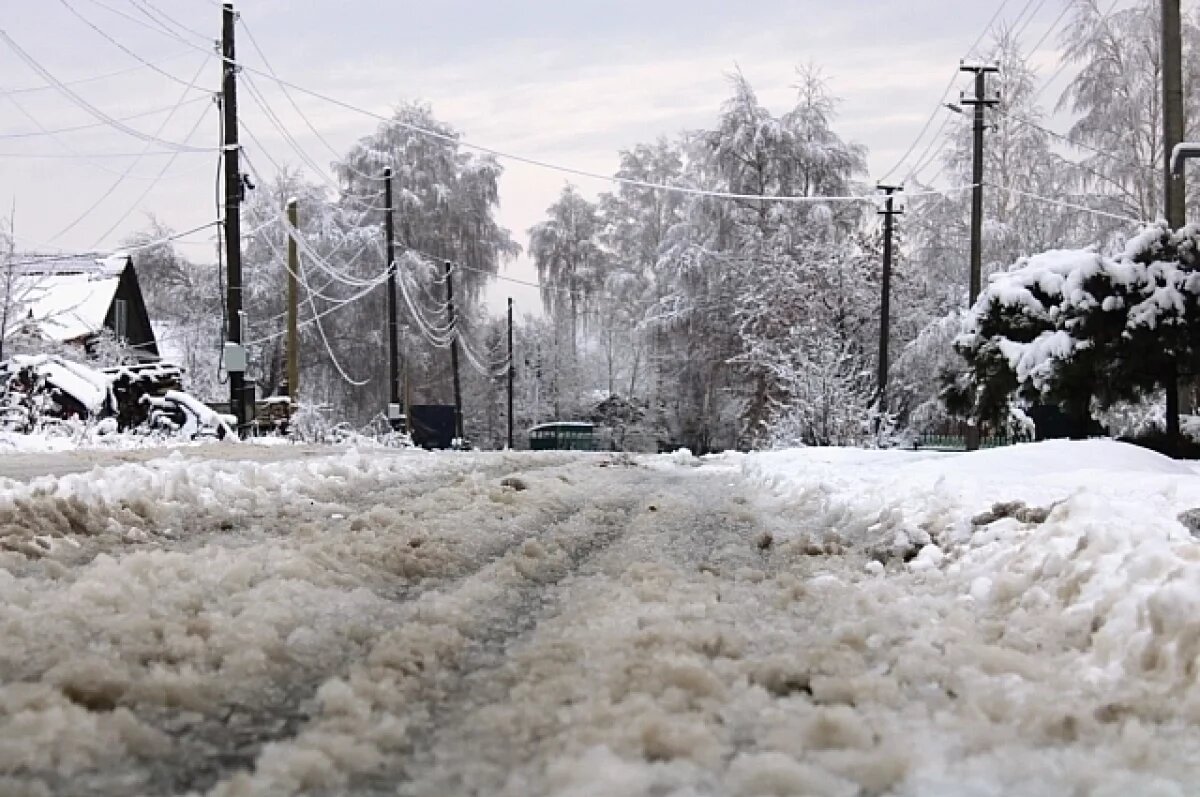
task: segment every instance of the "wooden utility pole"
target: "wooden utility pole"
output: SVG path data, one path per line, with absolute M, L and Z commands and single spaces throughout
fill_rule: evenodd
M 1172 154 L 1176 145 L 1182 142 L 1184 131 L 1184 111 L 1182 73 L 1182 50 L 1180 0 L 1161 0 L 1162 58 L 1164 193 L 1164 214 L 1170 229 L 1177 230 L 1185 225 L 1185 183 L 1182 168 L 1175 174 L 1172 169 Z M 1175 457 L 1179 453 L 1180 433 L 1179 417 L 1180 411 L 1180 370 L 1178 361 L 1172 361 L 1165 375 L 1166 411 L 1166 428 L 1168 453 Z
M 298 327 L 299 273 L 300 266 L 298 254 L 297 236 L 299 235 L 298 224 L 298 204 L 296 198 L 287 201 L 287 215 L 289 223 L 288 254 L 288 294 L 287 317 L 287 373 L 288 397 L 294 406 L 299 394 L 299 334 Z
M 904 190 L 900 186 L 888 185 L 878 185 L 877 189 L 885 192 L 885 209 L 879 212 L 884 218 L 883 263 L 881 285 L 880 314 L 880 329 L 877 382 L 879 412 L 885 412 L 887 403 L 887 387 L 889 368 L 890 308 L 890 298 L 893 254 L 893 217 L 903 213 L 894 209 L 894 193 Z
M 969 291 L 968 306 L 973 306 L 981 291 L 984 153 L 984 133 L 986 128 L 985 111 L 987 107 L 998 104 L 998 97 L 988 98 L 986 90 L 986 75 L 999 72 L 998 66 L 970 66 L 963 64 L 959 71 L 973 72 L 975 77 L 974 98 L 961 98 L 960 103 L 965 106 L 974 106 L 973 143 L 971 236 Z M 966 437 L 966 450 L 977 450 L 980 445 L 980 428 L 976 425 L 968 427 Z
M 398 425 L 401 402 L 399 368 L 399 351 L 397 309 L 397 279 L 395 254 L 392 188 L 392 169 L 388 167 L 384 169 L 385 240 L 385 252 L 388 260 L 387 299 L 389 354 L 389 395 L 388 420 L 394 426 Z
M 513 301 L 511 297 L 507 299 L 507 333 L 508 355 L 507 384 L 507 446 L 510 451 L 514 448 L 514 382 L 515 370 L 514 347 L 513 310 Z
M 447 297 L 448 324 L 451 336 L 451 343 L 450 347 L 455 410 L 455 436 L 461 442 L 464 436 L 462 404 L 459 368 L 458 334 L 453 292 L 452 263 L 447 259 L 444 263 L 444 269 Z
M 245 380 L 246 356 L 242 341 L 242 284 L 240 209 L 243 187 L 240 163 L 239 131 L 237 117 L 235 35 L 236 17 L 232 3 L 224 3 L 223 8 L 222 51 L 223 86 L 222 93 L 224 186 L 225 190 L 224 221 L 227 273 L 227 341 L 224 348 L 224 364 L 229 376 L 230 392 L 230 411 L 235 416 L 239 435 L 246 434 Z

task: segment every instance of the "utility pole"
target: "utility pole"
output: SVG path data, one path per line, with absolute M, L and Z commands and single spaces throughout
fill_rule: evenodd
M 387 299 L 389 347 L 389 403 L 387 416 L 390 424 L 394 427 L 399 424 L 401 400 L 400 394 L 398 328 L 397 317 L 397 279 L 395 253 L 392 190 L 392 169 L 388 166 L 384 171 L 385 237 L 385 252 L 388 260 Z
M 1162 80 L 1164 184 L 1164 211 L 1167 223 L 1172 230 L 1178 230 L 1185 225 L 1185 183 L 1182 169 L 1174 174 L 1171 162 L 1174 148 L 1183 141 L 1184 129 L 1184 114 L 1182 72 L 1182 54 L 1180 0 L 1161 0 L 1162 58 L 1163 75 Z M 1166 427 L 1168 452 L 1173 456 L 1178 454 L 1180 435 L 1179 417 L 1180 409 L 1180 363 L 1175 359 L 1168 367 L 1165 375 L 1166 409 Z
M 507 446 L 510 451 L 514 448 L 514 380 L 515 370 L 514 347 L 513 312 L 513 301 L 510 296 L 507 301 L 507 333 L 508 355 L 507 384 Z
M 232 3 L 223 3 L 222 51 L 223 87 L 222 91 L 224 188 L 225 188 L 224 227 L 227 269 L 227 341 L 224 347 L 224 366 L 229 376 L 230 392 L 230 411 L 235 416 L 239 435 L 246 434 L 245 386 L 246 354 L 242 342 L 242 283 L 240 209 L 243 187 L 240 165 L 239 129 L 237 119 L 236 76 L 237 70 L 234 40 L 236 17 Z
M 298 246 L 296 238 L 299 234 L 298 225 L 298 204 L 296 198 L 287 201 L 287 216 L 290 225 L 288 243 L 288 296 L 287 329 L 287 373 L 288 395 L 293 407 L 298 398 L 299 390 L 299 334 L 298 330 L 299 268 Z
M 974 107 L 972 189 L 971 241 L 969 289 L 969 305 L 973 305 L 981 292 L 984 150 L 985 108 L 998 104 L 999 100 L 995 97 L 989 98 L 986 91 L 986 78 L 989 73 L 999 73 L 999 67 L 961 64 L 960 71 L 975 73 L 974 98 L 960 98 L 960 104 Z M 980 442 L 980 430 L 977 425 L 967 427 L 966 446 L 969 451 L 979 450 Z
M 895 215 L 902 215 L 903 211 L 894 210 L 894 194 L 903 190 L 901 186 L 877 184 L 877 189 L 885 192 L 885 209 L 879 212 L 884 218 L 883 263 L 880 308 L 880 329 L 877 384 L 878 390 L 878 405 L 881 413 L 886 410 L 887 400 L 887 387 L 889 366 L 890 310 L 890 299 L 893 252 L 893 220 Z
M 460 377 L 459 372 L 458 332 L 456 326 L 456 316 L 453 293 L 452 263 L 447 259 L 444 263 L 447 299 L 448 325 L 450 329 L 451 339 L 451 344 L 450 348 L 455 408 L 455 433 L 458 440 L 462 442 L 464 435 Z

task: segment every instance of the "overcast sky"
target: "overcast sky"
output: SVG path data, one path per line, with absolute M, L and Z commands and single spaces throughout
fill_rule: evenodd
M 713 123 L 728 90 L 727 73 L 739 67 L 772 111 L 783 112 L 793 99 L 794 68 L 809 62 L 820 65 L 841 105 L 837 129 L 844 138 L 867 145 L 872 179 L 886 173 L 915 139 L 961 59 L 997 11 L 1001 0 L 760 0 L 754 3 L 708 0 L 455 2 L 249 0 L 236 4 L 245 24 L 282 78 L 382 114 L 400 100 L 422 99 L 468 140 L 488 147 L 605 174 L 616 169 L 618 149 Z M 94 118 L 56 90 L 19 91 L 46 83 L 8 44 L 0 41 L 0 205 L 6 217 L 14 201 L 18 245 L 29 250 L 116 248 L 124 237 L 144 227 L 149 213 L 180 231 L 215 219 L 215 152 L 165 154 L 162 147 L 104 126 L 47 136 L 39 131 L 95 123 Z M 215 106 L 205 95 L 219 86 L 219 64 L 200 51 L 219 36 L 221 10 L 213 0 L 140 0 L 196 32 L 185 36 L 198 50 L 156 28 L 133 0 L 5 0 L 0 29 L 53 76 L 67 82 L 107 75 L 69 88 L 104 114 L 120 118 L 158 110 L 125 123 L 139 132 L 170 139 L 214 148 L 219 123 Z M 521 243 L 568 179 L 592 196 L 609 185 L 506 161 L 499 217 Z M 260 169 L 271 170 L 270 161 L 297 166 L 300 159 L 243 89 L 239 97 L 245 123 L 262 144 L 243 138 L 248 157 Z M 306 115 L 338 153 L 375 128 L 376 120 L 297 94 Z M 1027 47 L 1043 38 L 1067 0 L 1009 0 L 1000 18 L 1022 32 Z M 333 157 L 267 79 L 254 78 L 274 109 L 312 158 L 324 167 Z M 196 262 L 214 261 L 212 239 L 200 234 L 181 248 Z M 1058 38 L 1052 34 L 1034 57 L 1049 73 L 1057 67 Z M 527 308 L 537 301 L 535 291 L 501 283 L 492 298 L 514 295 Z M 239 28 L 238 55 L 251 65 L 262 65 L 243 28 Z M 524 260 L 505 273 L 528 280 L 532 270 Z M 140 65 L 135 56 L 153 63 L 179 83 Z M 166 110 L 187 98 L 170 119 Z

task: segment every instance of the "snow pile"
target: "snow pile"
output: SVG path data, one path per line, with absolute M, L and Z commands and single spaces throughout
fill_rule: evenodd
M 819 522 L 794 528 L 793 539 L 804 546 L 855 546 L 888 565 L 908 559 L 907 569 L 942 581 L 942 588 L 963 597 L 983 617 L 1003 618 L 1004 634 L 1023 636 L 1029 644 L 1068 645 L 1080 652 L 1078 678 L 1113 686 L 1140 683 L 1139 704 L 1200 720 L 1200 689 L 1196 689 L 1196 669 L 1200 664 L 1200 541 L 1178 520 L 1182 513 L 1200 506 L 1200 482 L 1196 469 L 1135 446 L 1100 440 L 1081 442 L 1052 441 L 962 455 L 883 451 L 798 450 L 743 457 L 744 473 L 784 497 L 799 518 L 815 514 Z

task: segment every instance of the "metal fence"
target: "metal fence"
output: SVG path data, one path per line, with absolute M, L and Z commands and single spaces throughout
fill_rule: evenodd
M 966 440 L 964 435 L 956 434 L 926 433 L 918 436 L 913 445 L 914 449 L 949 451 L 966 451 Z M 982 436 L 980 443 L 980 449 L 1002 447 L 1030 441 L 1025 437 L 1017 437 L 1001 435 Z

